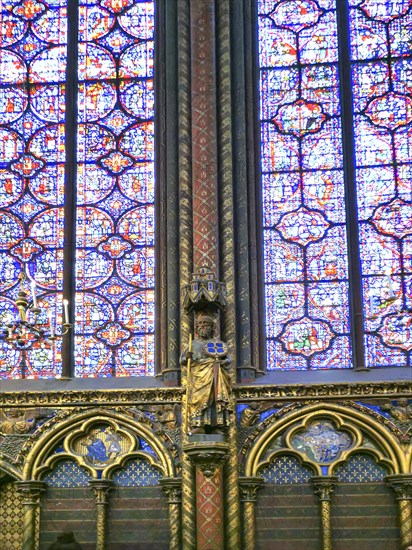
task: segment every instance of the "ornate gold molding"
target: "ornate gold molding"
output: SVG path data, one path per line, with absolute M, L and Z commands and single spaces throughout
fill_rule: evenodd
M 184 391 L 183 388 L 172 388 L 135 389 L 121 390 L 75 390 L 47 391 L 39 392 L 35 391 L 15 392 L 0 392 L 0 407 L 9 407 L 16 406 L 23 407 L 28 406 L 51 407 L 95 407 L 103 405 L 132 405 L 136 406 L 140 403 L 170 403 L 181 402 Z
M 310 384 L 280 385 L 266 385 L 238 386 L 232 389 L 238 401 L 243 402 L 261 400 L 280 400 L 303 399 L 307 400 L 312 399 L 346 399 L 373 398 L 410 397 L 412 394 L 412 382 L 406 381 L 393 382 L 361 383 Z

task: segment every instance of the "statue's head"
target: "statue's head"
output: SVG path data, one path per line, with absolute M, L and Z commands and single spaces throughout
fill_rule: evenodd
M 195 326 L 196 332 L 200 338 L 206 339 L 214 337 L 215 327 L 215 322 L 214 318 L 209 315 L 205 314 L 200 314 L 196 320 Z

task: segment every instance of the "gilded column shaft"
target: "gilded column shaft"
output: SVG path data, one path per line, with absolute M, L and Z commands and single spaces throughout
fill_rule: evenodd
M 334 476 L 316 476 L 311 479 L 314 486 L 314 490 L 319 499 L 320 507 L 322 542 L 322 550 L 332 550 L 333 546 L 331 519 L 331 497 L 334 486 L 337 480 Z
M 96 550 L 105 550 L 106 544 L 106 534 L 107 512 L 108 496 L 112 486 L 112 480 L 91 480 L 90 485 L 95 497 L 96 511 Z
M 396 498 L 398 502 L 398 510 L 401 546 L 402 549 L 412 545 L 412 476 L 409 474 L 400 474 L 398 475 L 388 476 L 386 479 L 389 484 L 395 492 Z
M 196 516 L 195 493 L 195 483 L 193 467 L 189 458 L 184 454 L 182 458 L 182 539 L 183 537 L 182 546 L 183 550 L 196 550 Z
M 192 208 L 192 186 L 191 181 L 192 177 L 191 164 L 191 121 L 190 98 L 190 6 L 188 0 L 178 0 L 178 82 L 178 130 L 179 140 L 178 153 L 179 175 L 179 252 L 180 264 L 179 269 L 180 283 L 182 287 L 190 283 L 193 270 L 193 231 Z M 180 336 L 182 347 L 186 346 L 191 328 L 190 316 L 181 307 L 180 316 Z
M 182 493 L 182 483 L 180 479 L 170 478 L 165 478 L 160 480 L 160 483 L 164 491 L 168 495 L 169 513 L 169 550 L 181 550 L 181 515 Z
M 256 504 L 258 490 L 263 483 L 263 479 L 256 477 L 241 477 L 239 480 L 240 491 L 243 513 L 243 534 L 242 549 L 247 550 L 255 550 L 256 542 L 255 506 Z
M 22 550 L 37 550 L 39 543 L 39 537 L 37 532 L 36 534 L 36 517 L 39 512 L 40 496 L 45 487 L 44 482 L 38 481 L 23 481 L 17 483 L 17 488 L 22 496 L 22 504 L 24 508 L 23 515 L 23 527 Z

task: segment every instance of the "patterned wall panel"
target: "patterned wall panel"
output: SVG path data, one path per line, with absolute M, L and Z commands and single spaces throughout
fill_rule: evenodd
M 46 550 L 50 544 L 56 540 L 57 535 L 69 531 L 73 532 L 77 541 L 82 544 L 83 550 L 91 550 L 95 548 L 95 511 L 94 498 L 91 490 L 88 485 L 91 478 L 86 471 L 71 460 L 64 460 L 58 462 L 50 473 L 43 478 L 48 486 L 42 496 L 41 503 L 40 528 L 40 548 Z
M 296 457 L 289 455 L 281 455 L 270 464 L 259 471 L 265 482 L 258 494 L 256 509 L 256 532 L 257 550 L 312 550 L 318 547 L 320 539 L 319 529 L 320 523 L 316 501 L 313 494 L 312 485 L 308 482 L 314 474 L 309 468 L 302 466 Z
M 136 458 L 127 462 L 124 468 L 116 472 L 113 477 L 114 487 L 111 493 L 110 498 L 107 535 L 109 547 L 118 550 L 165 550 L 169 548 L 168 542 L 169 538 L 168 527 L 168 505 L 166 496 L 159 485 L 159 472 L 150 465 L 148 461 L 140 458 Z
M 0 548 L 6 550 L 21 550 L 23 518 L 23 511 L 21 498 L 15 487 L 14 483 L 2 483 L 0 487 Z

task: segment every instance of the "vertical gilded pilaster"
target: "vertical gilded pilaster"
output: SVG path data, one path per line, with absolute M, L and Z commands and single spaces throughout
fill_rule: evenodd
M 400 533 L 401 547 L 402 549 L 412 545 L 412 475 L 408 474 L 399 474 L 386 477 L 386 480 L 394 491 L 398 502 L 398 509 Z
M 311 480 L 314 486 L 315 493 L 318 497 L 320 506 L 322 540 L 322 550 L 332 550 L 333 546 L 332 538 L 331 515 L 331 498 L 334 486 L 338 478 L 331 476 L 314 476 Z
M 191 95 L 190 42 L 190 5 L 189 0 L 178 0 L 178 46 L 178 140 L 179 204 L 179 254 L 180 262 L 179 269 L 180 283 L 182 287 L 190 283 L 193 271 L 193 223 L 192 200 L 192 171 L 191 122 Z M 181 306 L 180 317 L 180 340 L 183 347 L 187 345 L 189 334 L 191 330 L 191 318 Z
M 96 550 L 105 550 L 106 544 L 106 534 L 107 514 L 108 496 L 112 486 L 112 480 L 91 480 L 90 485 L 95 497 L 96 511 Z
M 38 526 L 36 526 L 40 508 L 40 496 L 45 487 L 45 483 L 40 481 L 22 481 L 15 484 L 22 497 L 22 504 L 24 509 L 23 514 L 23 533 L 22 550 L 36 550 L 39 546 L 39 537 Z
M 168 498 L 169 512 L 169 550 L 181 550 L 181 516 L 182 494 L 182 482 L 180 479 L 172 478 L 164 478 L 159 481 Z
M 192 193 L 193 215 L 193 257 L 194 271 L 198 271 L 201 267 L 206 266 L 219 277 L 218 220 L 217 174 L 216 89 L 216 65 L 215 0 L 190 0 L 191 59 L 191 122 L 192 144 Z
M 184 447 L 184 451 L 194 465 L 195 473 L 196 495 L 196 550 L 222 550 L 225 546 L 224 488 L 223 484 L 224 472 L 224 464 L 227 458 L 228 446 L 223 440 L 223 435 L 210 435 L 192 436 L 188 444 Z
M 243 524 L 242 529 L 243 533 L 242 550 L 255 550 L 256 539 L 255 508 L 258 490 L 263 483 L 263 479 L 258 477 L 239 477 L 240 499 L 242 503 L 243 519 Z

